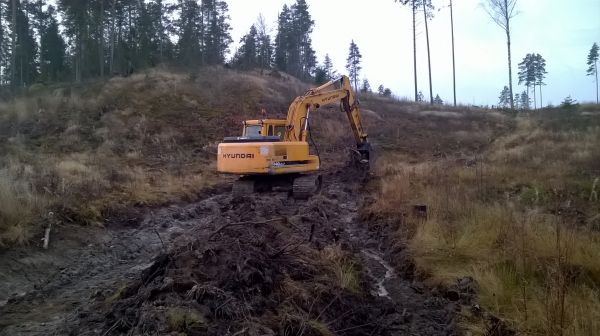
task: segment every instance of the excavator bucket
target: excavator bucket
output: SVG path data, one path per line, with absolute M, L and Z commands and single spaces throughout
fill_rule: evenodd
M 372 163 L 372 152 L 371 147 L 369 143 L 365 143 L 357 148 L 350 151 L 350 166 L 357 174 L 363 180 L 368 179 Z

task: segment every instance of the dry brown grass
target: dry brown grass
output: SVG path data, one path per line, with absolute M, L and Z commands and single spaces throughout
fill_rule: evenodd
M 190 74 L 154 69 L 126 78 L 116 77 L 107 81 L 47 90 L 0 104 L 0 186 L 1 190 L 0 221 L 0 246 L 25 242 L 40 229 L 44 216 L 52 210 L 60 221 L 101 224 L 113 211 L 135 205 L 149 205 L 183 198 L 192 200 L 206 187 L 218 182 L 214 167 L 215 144 L 224 136 L 237 134 L 242 120 L 260 117 L 261 108 L 266 108 L 270 117 L 283 116 L 291 99 L 305 90 L 305 84 L 286 76 L 280 79 L 253 73 L 239 73 L 219 68 L 201 68 Z
M 568 126 L 559 129 L 548 127 L 537 117 L 518 118 L 516 130 L 496 140 L 481 153 L 472 155 L 472 160 L 466 161 L 453 157 L 407 163 L 402 153 L 394 154 L 379 162 L 378 173 L 382 178 L 376 203 L 372 205 L 371 211 L 389 218 L 404 218 L 401 213 L 410 213 L 411 204 L 428 204 L 428 219 L 419 223 L 403 220 L 403 224 L 413 227 L 401 233 L 412 232 L 409 245 L 419 272 L 433 284 L 440 283 L 452 284 L 458 277 L 473 276 L 478 284 L 478 301 L 485 309 L 504 319 L 514 328 L 526 334 L 537 335 L 594 335 L 600 328 L 600 229 L 597 224 L 600 212 L 600 204 L 597 197 L 598 190 L 597 150 L 600 146 L 600 132 L 596 122 L 575 130 Z M 476 333 L 483 330 L 478 324 L 482 321 L 469 316 L 466 327 Z

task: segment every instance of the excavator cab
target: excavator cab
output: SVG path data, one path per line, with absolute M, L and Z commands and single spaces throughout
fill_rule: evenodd
M 244 121 L 243 126 L 243 131 L 242 136 L 250 138 L 252 137 L 256 138 L 261 137 L 278 137 L 283 140 L 285 133 L 285 126 L 286 120 L 278 119 L 264 119 L 260 120 L 250 120 Z

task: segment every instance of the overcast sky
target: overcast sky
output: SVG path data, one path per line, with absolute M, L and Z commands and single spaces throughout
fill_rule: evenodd
M 339 73 L 346 73 L 345 66 L 350 41 L 354 38 L 363 56 L 361 77 L 368 78 L 374 90 L 381 84 L 391 88 L 396 96 L 413 98 L 412 23 L 410 10 L 390 0 L 307 0 L 315 24 L 312 40 L 320 64 L 326 52 L 330 55 Z M 515 93 L 526 89 L 517 85 L 517 65 L 528 52 L 540 53 L 546 60 L 548 73 L 544 89 L 544 103 L 559 104 L 568 94 L 580 102 L 596 100 L 593 78 L 586 76 L 586 57 L 594 41 L 600 43 L 600 0 L 517 0 L 519 14 L 513 19 L 512 28 L 513 81 Z M 500 91 L 508 83 L 505 34 L 488 16 L 480 4 L 482 0 L 454 0 L 454 11 L 457 84 L 457 98 L 459 102 L 471 104 L 497 104 Z M 452 77 L 450 19 L 447 0 L 432 0 L 436 7 L 435 16 L 429 25 L 432 62 L 433 92 L 449 103 L 452 99 Z M 229 5 L 234 43 L 232 51 L 261 12 L 275 35 L 277 15 L 284 3 L 290 5 L 296 0 L 226 0 Z M 419 20 L 417 54 L 419 87 L 428 100 L 427 57 L 423 20 Z

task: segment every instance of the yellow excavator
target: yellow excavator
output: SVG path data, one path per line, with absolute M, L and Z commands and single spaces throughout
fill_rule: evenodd
M 306 199 L 320 190 L 322 179 L 317 173 L 321 167 L 319 153 L 311 154 L 308 140 L 312 140 L 310 133 L 311 113 L 322 107 L 340 101 L 340 108 L 347 115 L 357 148 L 352 150 L 353 164 L 368 171 L 371 148 L 361 121 L 358 101 L 347 76 L 343 76 L 338 80 L 331 81 L 319 87 L 309 90 L 303 95 L 296 98 L 291 104 L 288 110 L 287 119 L 274 119 L 248 120 L 243 123 L 243 134 L 237 137 L 227 137 L 218 146 L 217 172 L 242 175 L 234 184 L 233 189 L 234 194 L 243 194 L 270 190 L 291 191 L 295 199 Z

